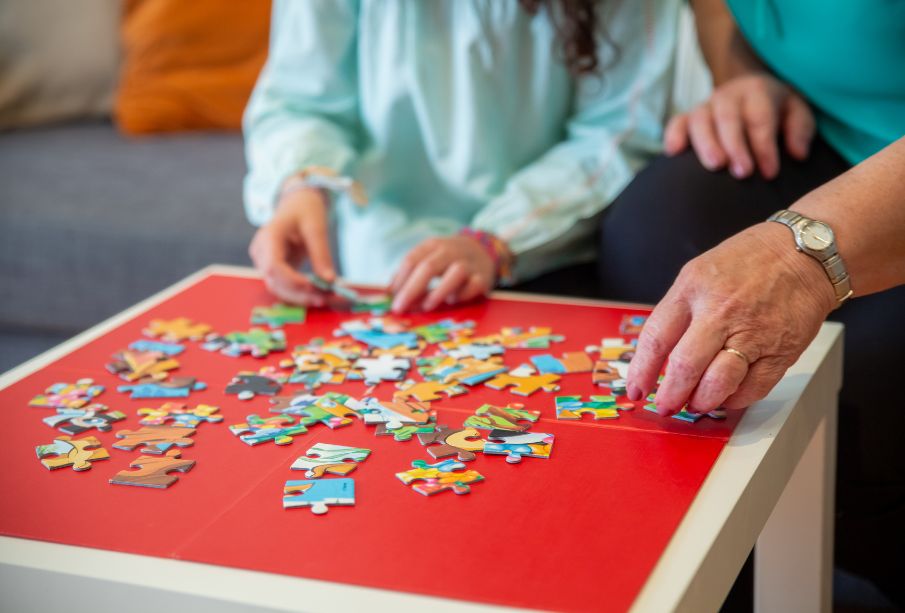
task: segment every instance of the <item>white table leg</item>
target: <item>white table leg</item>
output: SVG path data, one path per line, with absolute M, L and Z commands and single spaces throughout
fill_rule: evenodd
M 832 586 L 837 410 L 835 403 L 818 426 L 769 519 L 757 540 L 755 552 L 754 600 L 756 613 L 794 613 L 829 612 L 832 608 Z

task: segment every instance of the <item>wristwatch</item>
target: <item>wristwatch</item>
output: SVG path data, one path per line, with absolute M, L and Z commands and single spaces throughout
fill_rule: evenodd
M 853 293 L 849 275 L 842 259 L 838 252 L 833 231 L 826 223 L 809 218 L 789 210 L 780 210 L 769 217 L 768 221 L 778 222 L 785 225 L 791 229 L 795 240 L 797 250 L 811 256 L 821 264 L 834 288 L 837 301 L 836 308 L 842 305 Z

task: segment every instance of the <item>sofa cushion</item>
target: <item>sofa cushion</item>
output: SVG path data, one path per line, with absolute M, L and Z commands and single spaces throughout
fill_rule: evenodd
M 130 140 L 119 135 L 109 123 L 90 123 L 0 133 L 0 328 L 19 330 L 29 328 L 51 332 L 75 332 L 115 313 L 211 262 L 248 264 L 246 251 L 253 229 L 245 220 L 241 203 L 241 182 L 245 170 L 240 135 L 196 134 Z

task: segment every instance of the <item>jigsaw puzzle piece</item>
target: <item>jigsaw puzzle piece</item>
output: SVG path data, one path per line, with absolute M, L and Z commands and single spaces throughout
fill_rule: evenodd
M 328 473 L 335 475 L 347 475 L 356 469 L 359 463 L 363 462 L 372 452 L 368 449 L 322 443 L 318 443 L 311 447 L 304 456 L 299 457 L 290 467 L 294 470 L 306 470 L 305 477 L 309 479 L 319 479 Z
M 238 331 L 229 333 L 224 336 L 213 334 L 207 336 L 202 348 L 213 352 L 218 351 L 223 354 L 232 357 L 240 357 L 246 354 L 250 354 L 254 357 L 259 358 L 265 357 L 271 353 L 285 350 L 286 346 L 285 334 L 281 329 L 269 331 L 262 328 L 253 328 L 245 332 Z
M 565 352 L 561 358 L 557 358 L 549 354 L 540 355 L 531 357 L 530 360 L 540 374 L 566 374 L 591 372 L 593 368 L 593 364 L 591 358 L 584 352 Z
M 145 339 L 140 339 L 133 342 L 129 345 L 129 349 L 136 352 L 155 352 L 174 357 L 181 354 L 185 349 L 184 345 L 177 343 L 170 343 L 159 341 L 153 341 Z
M 169 398 L 188 397 L 191 391 L 198 391 L 206 389 L 206 384 L 191 377 L 174 377 L 168 381 L 160 382 L 139 382 L 134 384 L 118 386 L 117 391 L 122 392 L 131 392 L 131 399 Z
M 387 353 L 376 358 L 359 358 L 354 364 L 353 369 L 348 373 L 347 377 L 352 380 L 364 380 L 367 385 L 375 385 L 383 381 L 399 381 L 403 379 L 410 367 L 410 360 L 402 358 L 397 358 Z
M 43 418 L 43 422 L 49 426 L 58 428 L 63 433 L 74 436 L 95 428 L 103 433 L 112 430 L 112 424 L 126 418 L 125 413 L 118 411 L 109 411 L 107 406 L 97 404 L 93 404 L 80 409 L 57 409 L 57 414 Z
M 419 443 L 428 447 L 427 451 L 434 459 L 440 459 L 454 455 L 461 461 L 473 461 L 476 457 L 475 453 L 484 449 L 485 443 L 477 429 L 471 428 L 453 429 L 447 426 L 438 426 L 434 432 L 418 434 Z
M 540 417 L 540 411 L 525 410 L 523 404 L 511 404 L 504 407 L 499 407 L 489 404 L 484 404 L 476 410 L 475 414 L 467 418 L 463 425 L 467 427 L 489 430 L 498 430 L 527 431 Z
M 274 395 L 279 393 L 282 389 L 282 385 L 280 381 L 272 377 L 250 372 L 240 372 L 231 380 L 225 389 L 225 393 L 237 395 L 240 400 L 249 400 L 253 398 L 257 395 Z
M 182 460 L 180 450 L 172 449 L 162 456 L 147 456 L 143 455 L 130 463 L 130 467 L 139 469 L 119 471 L 108 482 L 112 484 L 145 487 L 163 489 L 169 487 L 178 480 L 177 476 L 168 474 L 174 472 L 187 473 L 195 464 L 195 460 Z
M 271 441 L 278 445 L 285 445 L 293 442 L 293 437 L 307 432 L 306 426 L 300 422 L 296 424 L 293 417 L 283 415 L 266 418 L 253 414 L 247 417 L 246 422 L 229 426 L 230 431 L 245 443 L 252 446 Z
M 154 351 L 145 351 L 123 350 L 113 355 L 113 361 L 105 365 L 108 371 L 119 376 L 124 380 L 131 382 L 142 380 L 163 380 L 168 376 L 168 372 L 179 367 L 179 362 L 165 353 Z
M 305 322 L 306 315 L 306 309 L 301 306 L 295 306 L 279 303 L 275 303 L 270 306 L 258 306 L 253 308 L 251 318 L 251 325 L 267 325 L 272 329 L 282 328 L 285 324 L 294 323 L 300 324 Z
M 168 402 L 157 408 L 140 408 L 137 412 L 143 418 L 139 420 L 139 425 L 152 425 L 156 426 L 167 425 L 170 421 L 175 426 L 191 428 L 197 428 L 202 422 L 217 423 L 223 421 L 223 416 L 218 415 L 219 407 L 201 404 L 189 410 L 186 404 Z
M 353 506 L 355 502 L 354 480 L 350 478 L 340 478 L 336 479 L 316 480 L 287 480 L 284 486 L 283 505 L 284 509 L 303 507 L 310 507 L 313 514 L 322 515 L 328 512 L 330 506 Z
M 588 401 L 582 400 L 581 396 L 560 396 L 555 398 L 557 420 L 580 420 L 584 414 L 592 415 L 595 420 L 619 418 L 619 411 L 634 410 L 634 403 L 617 403 L 615 397 L 611 395 L 591 395 Z
M 395 398 L 404 399 L 414 399 L 420 402 L 428 402 L 442 399 L 444 394 L 448 397 L 451 397 L 466 393 L 467 389 L 453 383 L 445 383 L 438 381 L 427 381 L 417 382 L 409 380 L 397 386 L 399 390 L 394 395 Z
M 161 455 L 174 446 L 185 447 L 193 445 L 194 441 L 190 437 L 195 433 L 195 429 L 186 427 L 174 426 L 144 426 L 137 430 L 122 430 L 115 433 L 116 438 L 121 439 L 112 446 L 118 449 L 130 451 L 142 445 L 141 453 Z
M 725 409 L 716 409 L 707 413 L 693 413 L 688 411 L 686 406 L 679 411 L 671 415 L 670 418 L 694 424 L 706 417 L 716 420 L 722 420 L 726 419 L 726 413 Z M 654 394 L 650 394 L 647 399 L 648 403 L 644 405 L 644 409 L 652 412 L 657 413 L 657 408 L 654 402 Z
M 553 334 L 551 327 L 536 327 L 532 326 L 526 330 L 519 327 L 507 327 L 503 328 L 498 336 L 500 344 L 507 349 L 548 349 L 552 343 L 561 342 L 565 340 L 565 336 Z
M 411 328 L 411 332 L 423 339 L 426 343 L 433 344 L 449 341 L 452 337 L 467 336 L 472 334 L 475 326 L 475 322 L 469 320 L 460 322 L 449 318 L 440 321 Z
M 197 341 L 205 337 L 212 330 L 209 325 L 201 323 L 193 323 L 189 318 L 181 317 L 170 320 L 164 320 L 156 319 L 151 321 L 147 328 L 143 331 L 145 335 L 154 338 L 160 337 L 164 342 L 177 343 L 187 340 Z
M 430 404 L 426 403 L 396 399 L 392 401 L 384 401 L 373 398 L 364 398 L 361 403 L 359 411 L 366 425 L 385 424 L 387 428 L 392 429 L 400 428 L 404 425 L 422 425 L 430 422 L 434 412 L 430 410 Z
M 30 400 L 29 406 L 46 408 L 63 409 L 61 408 L 78 409 L 83 407 L 90 401 L 102 393 L 105 388 L 101 385 L 95 385 L 93 380 L 89 378 L 83 378 L 72 384 L 66 383 L 56 383 L 48 387 L 43 394 L 37 395 Z
M 92 462 L 109 459 L 109 453 L 101 446 L 101 442 L 95 436 L 90 436 L 79 439 L 73 439 L 68 436 L 62 435 L 55 438 L 52 444 L 36 446 L 36 455 L 45 467 L 52 470 L 71 466 L 74 471 L 85 471 L 90 469 Z
M 554 440 L 554 434 L 517 432 L 504 430 L 494 430 L 489 434 L 483 450 L 486 455 L 506 455 L 506 461 L 513 464 L 520 463 L 523 457 L 533 457 L 546 459 L 550 456 Z
M 416 481 L 424 481 L 413 486 L 413 490 L 423 495 L 430 496 L 445 491 L 452 491 L 458 495 L 470 493 L 470 484 L 481 482 L 485 478 L 475 470 L 463 470 L 459 472 L 453 472 L 466 468 L 464 463 L 451 460 L 446 460 L 433 464 L 429 464 L 422 460 L 414 460 L 412 464 L 413 469 L 395 474 L 406 486 Z
M 633 315 L 625 314 L 622 318 L 619 330 L 620 334 L 631 336 L 638 336 L 647 320 L 648 316 L 644 315 Z
M 375 432 L 376 436 L 392 435 L 397 442 L 404 442 L 410 440 L 414 435 L 431 433 L 435 431 L 435 425 L 431 423 L 426 424 L 404 425 L 398 428 L 388 428 L 386 424 L 382 423 L 377 425 Z
M 511 393 L 524 396 L 528 396 L 540 390 L 547 392 L 554 392 L 560 389 L 557 383 L 561 379 L 558 375 L 550 373 L 546 374 L 534 374 L 534 369 L 527 365 L 523 365 L 507 373 L 501 374 L 486 382 L 485 385 L 491 389 L 502 390 L 509 388 Z

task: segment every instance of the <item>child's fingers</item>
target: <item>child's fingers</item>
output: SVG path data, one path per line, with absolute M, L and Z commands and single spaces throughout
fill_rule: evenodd
M 394 312 L 399 313 L 409 310 L 416 300 L 425 293 L 431 280 L 445 270 L 447 262 L 445 257 L 435 255 L 419 263 L 394 297 L 392 308 Z
M 458 290 L 468 281 L 469 275 L 469 271 L 465 264 L 461 261 L 455 261 L 446 270 L 437 286 L 428 294 L 422 305 L 423 310 L 430 311 L 436 308 L 451 296 L 455 296 Z
M 329 282 L 335 280 L 335 272 L 330 248 L 326 206 L 310 206 L 306 211 L 299 224 L 299 230 L 303 240 L 315 274 Z

